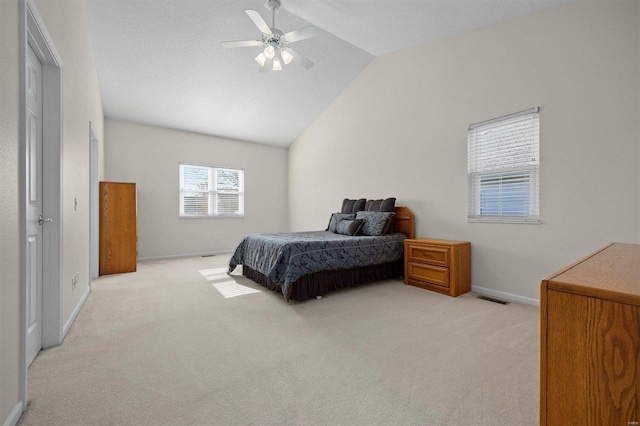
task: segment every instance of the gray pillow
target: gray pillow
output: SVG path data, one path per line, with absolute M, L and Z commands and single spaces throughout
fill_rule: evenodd
M 355 214 L 354 214 L 333 213 L 331 216 L 327 231 L 335 233 L 337 228 L 338 223 L 346 219 L 355 219 Z
M 383 212 L 395 212 L 395 204 L 396 198 L 391 198 L 375 200 L 369 200 L 366 202 L 365 209 L 366 211 Z
M 374 211 L 378 212 L 381 204 L 383 200 L 379 199 L 381 200 L 367 200 L 365 207 L 365 211 Z
M 337 233 L 342 235 L 353 236 L 357 235 L 359 231 L 362 228 L 364 221 L 360 219 L 348 220 L 350 219 L 346 219 L 340 221 L 337 226 Z
M 344 199 L 342 206 L 341 213 L 351 213 L 355 214 L 359 211 L 365 210 L 366 199 L 363 198 L 358 200 L 354 199 Z
M 356 213 L 356 219 L 361 219 L 365 221 L 360 232 L 362 235 L 375 236 L 383 235 L 390 230 L 390 225 L 395 213 L 387 212 L 375 212 L 371 211 L 367 212 L 365 211 Z
M 394 212 L 395 214 L 395 206 L 396 198 L 392 197 L 390 198 L 384 199 L 381 204 L 380 207 L 379 211 L 382 212 Z

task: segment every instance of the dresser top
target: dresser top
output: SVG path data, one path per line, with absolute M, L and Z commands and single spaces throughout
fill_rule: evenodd
M 623 303 L 640 306 L 640 245 L 630 244 L 614 243 L 570 266 L 548 278 L 543 281 L 543 287 L 546 283 L 548 289 L 561 291 Z
M 467 245 L 471 243 L 466 241 L 444 240 L 439 239 L 421 238 L 415 238 L 413 239 L 405 239 L 405 242 L 412 243 L 416 243 L 428 245 L 442 245 L 446 246 L 459 245 Z

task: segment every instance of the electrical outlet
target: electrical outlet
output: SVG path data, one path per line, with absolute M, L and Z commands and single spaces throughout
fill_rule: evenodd
M 72 290 L 75 290 L 79 279 L 79 272 L 77 272 L 73 275 L 72 280 Z

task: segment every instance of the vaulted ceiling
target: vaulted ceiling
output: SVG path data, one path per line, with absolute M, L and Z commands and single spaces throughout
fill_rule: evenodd
M 282 7 L 275 17 L 276 27 L 285 33 L 309 25 L 314 25 L 319 33 L 317 37 L 296 42 L 295 49 L 315 64 L 309 71 L 292 62 L 278 72 L 260 73 L 254 58 L 261 50 L 260 46 L 224 50 L 222 41 L 260 39 L 261 33 L 243 10 L 250 9 L 258 10 L 267 23 L 271 24 L 271 13 L 264 6 L 264 0 L 86 0 L 89 23 L 105 114 L 109 118 L 285 147 L 291 144 L 375 57 L 542 10 L 572 0 L 282 0 Z

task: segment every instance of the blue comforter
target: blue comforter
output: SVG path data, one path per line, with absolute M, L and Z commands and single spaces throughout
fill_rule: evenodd
M 261 273 L 280 285 L 283 296 L 287 297 L 290 286 L 301 277 L 314 272 L 347 269 L 358 267 L 382 264 L 396 261 L 402 258 L 405 235 L 398 233 L 375 237 L 369 236 L 346 236 L 324 231 L 270 234 L 249 234 L 241 241 L 229 263 L 229 272 L 233 271 L 237 265 L 242 264 Z

